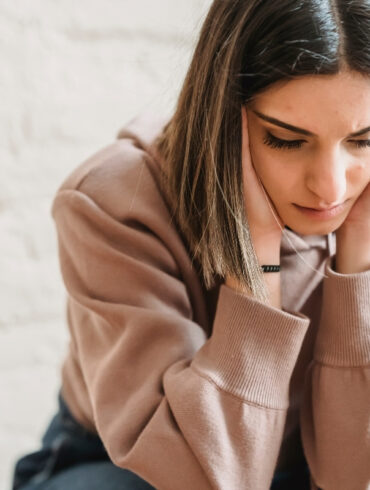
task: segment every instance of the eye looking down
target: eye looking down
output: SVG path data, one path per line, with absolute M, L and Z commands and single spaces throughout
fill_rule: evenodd
M 330 233 L 338 229 L 345 220 L 354 204 L 370 181 L 370 80 L 355 72 L 344 72 L 331 76 L 315 75 L 278 83 L 256 96 L 247 106 L 249 146 L 254 167 L 284 224 L 302 235 Z

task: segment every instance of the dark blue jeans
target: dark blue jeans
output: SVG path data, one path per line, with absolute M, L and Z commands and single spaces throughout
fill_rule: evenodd
M 58 397 L 58 410 L 52 419 L 42 438 L 42 446 L 40 450 L 23 456 L 16 462 L 13 477 L 12 490 L 150 490 L 154 488 L 147 482 L 132 472 L 118 467 L 112 463 L 98 435 L 91 433 L 75 420 L 59 392 Z M 270 490 L 286 490 L 290 489 L 309 490 L 309 472 L 306 462 L 301 467 L 297 467 L 293 472 L 286 473 L 282 472 L 276 474 Z
M 58 398 L 58 410 L 52 419 L 42 438 L 42 446 L 40 450 L 24 456 L 16 462 L 13 477 L 12 490 L 150 490 L 155 489 L 148 483 L 129 470 L 120 468 L 112 463 L 98 435 L 87 430 L 74 418 L 59 391 Z

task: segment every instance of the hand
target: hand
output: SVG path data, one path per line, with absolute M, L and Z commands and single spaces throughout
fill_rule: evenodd
M 370 269 L 370 182 L 353 205 L 346 219 L 336 232 L 337 251 L 336 254 L 336 264 L 335 268 L 337 272 L 345 274 L 356 273 L 366 271 Z
M 252 161 L 249 144 L 247 114 L 246 107 L 242 106 L 242 133 L 243 137 L 242 144 L 243 187 L 246 212 L 252 238 L 257 254 L 260 247 L 265 247 L 269 244 L 274 247 L 278 246 L 280 251 L 280 245 L 284 224 L 279 216 L 272 202 L 264 188 L 254 168 Z M 277 221 L 273 215 L 272 209 L 273 209 L 277 219 Z M 281 228 L 279 227 L 278 222 L 280 223 Z
M 362 231 L 360 230 L 369 232 L 370 228 L 370 183 L 368 183 L 364 190 L 353 205 L 346 219 L 339 229 L 337 230 L 337 234 L 347 230 L 352 230 L 357 232 Z
M 256 173 L 252 161 L 249 145 L 246 108 L 242 106 L 242 155 L 243 177 L 243 184 L 245 207 L 253 245 L 260 265 L 265 264 L 276 264 L 280 263 L 280 249 L 282 234 L 283 223 Z M 266 285 L 269 292 L 269 301 L 271 305 L 277 308 L 281 309 L 280 278 L 280 273 L 268 273 L 264 275 Z M 246 288 L 242 286 L 236 278 L 228 276 L 225 279 L 225 284 L 229 287 L 245 294 L 249 295 L 250 293 Z M 276 220 L 273 215 L 271 208 L 273 209 L 282 228 L 280 228 Z

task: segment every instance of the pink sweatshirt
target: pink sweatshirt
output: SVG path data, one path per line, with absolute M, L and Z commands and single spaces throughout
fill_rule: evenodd
M 160 159 L 154 141 L 165 120 L 144 115 L 133 120 L 118 133 L 118 138 L 78 166 L 64 181 L 56 193 L 52 207 L 58 238 L 61 273 L 67 292 L 67 318 L 71 341 L 62 369 L 62 393 L 75 418 L 89 430 L 99 434 L 111 459 L 117 466 L 131 470 L 159 490 L 268 490 L 276 470 L 289 468 L 306 458 L 310 469 L 312 490 L 370 490 L 370 271 L 347 275 L 332 271 L 332 257 L 335 253 L 335 236 L 302 236 L 287 229 L 281 248 L 282 311 L 228 288 L 219 277 L 213 290 L 206 290 L 184 239 L 175 224 L 165 197 L 158 184 Z M 311 266 L 326 274 L 326 278 L 315 272 L 298 257 L 287 237 Z

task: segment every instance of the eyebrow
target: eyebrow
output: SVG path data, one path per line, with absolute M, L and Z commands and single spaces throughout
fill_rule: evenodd
M 279 126 L 288 130 L 308 136 L 317 136 L 316 134 L 309 131 L 305 129 L 297 127 L 267 115 L 263 114 L 256 110 L 252 111 L 260 118 L 277 126 Z M 350 134 L 349 133 L 348 137 L 353 137 L 360 136 L 370 131 L 370 126 Z

